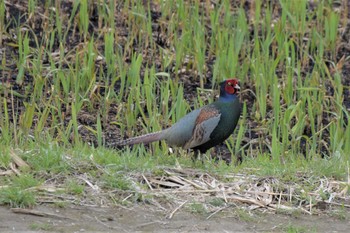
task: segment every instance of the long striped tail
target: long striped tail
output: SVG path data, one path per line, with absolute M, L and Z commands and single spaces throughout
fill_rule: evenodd
M 124 146 L 128 145 L 141 144 L 139 143 L 147 144 L 156 141 L 162 140 L 163 138 L 163 131 L 160 131 L 156 132 L 143 135 L 136 137 L 131 138 L 124 140 L 122 140 L 116 143 L 117 146 Z

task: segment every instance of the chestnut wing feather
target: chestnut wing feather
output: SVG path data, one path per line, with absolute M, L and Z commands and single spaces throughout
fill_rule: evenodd
M 184 149 L 188 149 L 196 147 L 201 145 L 209 141 L 211 133 L 212 133 L 219 123 L 221 115 L 221 113 L 219 113 L 219 110 L 213 107 L 209 107 L 205 108 L 202 108 L 196 120 L 194 129 L 193 130 L 191 139 L 184 145 Z

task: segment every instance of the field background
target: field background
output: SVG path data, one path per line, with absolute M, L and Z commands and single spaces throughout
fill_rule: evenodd
M 240 220 L 250 221 L 249 216 L 265 211 L 286 214 L 324 214 L 341 219 L 347 219 L 349 206 L 350 110 L 350 17 L 348 1 L 306 0 L 252 1 L 248 0 L 216 1 L 79 1 L 1 0 L 0 8 L 0 204 L 6 207 L 19 208 L 50 206 L 57 208 L 76 206 L 130 207 L 136 204 L 162 212 L 171 217 L 180 209 L 209 218 L 229 213 Z M 171 152 L 164 142 L 125 148 L 115 147 L 117 140 L 160 130 L 171 125 L 191 110 L 213 101 L 218 95 L 218 82 L 231 77 L 239 78 L 241 87 L 240 98 L 243 105 L 242 117 L 232 137 L 206 155 L 203 162 L 192 163 L 190 153 L 177 149 Z M 278 229 L 303 231 L 292 224 Z M 53 226 L 40 224 L 32 227 L 40 229 Z

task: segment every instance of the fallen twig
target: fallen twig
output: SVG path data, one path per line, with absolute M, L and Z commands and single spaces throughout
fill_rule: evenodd
M 12 150 L 10 151 L 10 155 L 14 163 L 20 168 L 30 168 L 30 166 L 21 158 Z
M 148 180 L 144 175 L 143 173 L 142 176 L 145 181 L 150 189 L 151 190 L 153 190 L 152 186 L 149 182 Z
M 208 220 L 209 219 L 216 214 L 229 207 L 233 205 L 227 205 L 223 207 L 218 209 L 218 210 L 215 211 L 206 218 Z
M 183 205 L 187 203 L 187 200 L 182 203 L 171 212 L 167 218 L 167 219 L 171 219 L 173 216 Z
M 0 172 L 0 176 L 14 175 L 13 174 L 15 173 L 11 170 L 8 170 Z
M 49 213 L 44 212 L 35 210 L 19 208 L 11 208 L 11 211 L 15 213 L 24 214 L 32 215 L 42 217 L 49 217 L 65 219 L 71 219 L 71 218 L 55 214 Z
M 17 175 L 20 175 L 20 172 L 16 167 L 14 163 L 11 162 L 10 161 L 9 166 L 13 172 L 14 173 Z

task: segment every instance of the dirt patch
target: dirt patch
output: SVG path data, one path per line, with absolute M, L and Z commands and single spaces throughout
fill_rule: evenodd
M 73 232 L 182 232 L 277 232 L 286 231 L 288 228 L 299 229 L 303 232 L 349 232 L 350 228 L 350 220 L 341 220 L 325 216 L 312 216 L 302 215 L 298 216 L 278 215 L 252 214 L 247 221 L 240 219 L 235 212 L 235 208 L 230 209 L 213 217 L 208 219 L 204 216 L 183 211 L 176 212 L 172 219 L 167 218 L 167 214 L 160 212 L 155 212 L 146 207 L 138 205 L 130 208 L 112 207 L 87 207 L 71 206 L 63 209 L 44 205 L 45 206 L 38 206 L 34 209 L 40 212 L 51 214 L 57 216 L 44 217 L 14 213 L 11 209 L 0 207 L 0 232 L 28 232 L 32 231 Z M 346 217 L 350 217 L 349 212 Z

